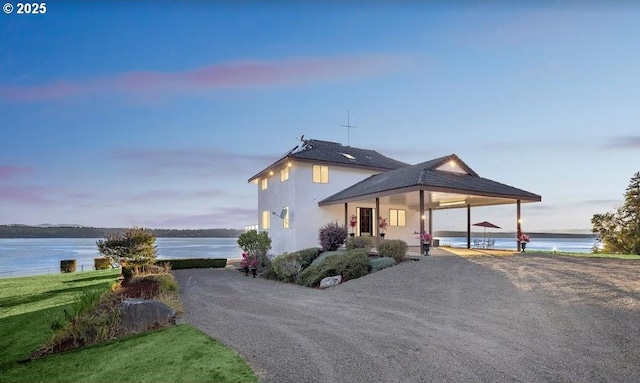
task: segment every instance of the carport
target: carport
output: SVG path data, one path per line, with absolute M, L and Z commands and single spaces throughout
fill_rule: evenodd
M 512 204 L 516 204 L 515 231 L 521 231 L 521 203 L 541 202 L 542 196 L 508 185 L 481 177 L 454 153 L 440 158 L 374 175 L 343 190 L 319 202 L 319 206 L 343 204 L 345 213 L 344 220 L 346 226 L 348 222 L 348 208 L 350 203 L 375 203 L 377 213 L 382 205 L 403 205 L 408 210 L 419 212 L 419 226 L 421 232 L 425 230 L 425 221 L 428 221 L 428 232 L 433 233 L 433 211 L 445 209 L 466 209 L 467 248 L 471 248 L 471 209 L 475 207 Z M 521 244 L 515 239 L 518 252 Z

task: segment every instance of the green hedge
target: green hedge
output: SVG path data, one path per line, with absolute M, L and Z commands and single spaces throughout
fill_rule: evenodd
M 60 269 L 62 273 L 66 273 L 75 272 L 76 270 L 76 261 L 77 260 L 74 259 L 70 260 L 61 260 L 60 263 Z
M 111 269 L 111 260 L 108 258 L 94 258 L 94 266 L 95 270 L 102 270 Z
M 162 265 L 166 263 L 170 263 L 172 270 L 179 269 L 204 268 L 222 268 L 226 267 L 227 259 L 219 258 L 199 258 L 197 259 L 166 259 L 158 260 L 154 263 L 157 265 Z

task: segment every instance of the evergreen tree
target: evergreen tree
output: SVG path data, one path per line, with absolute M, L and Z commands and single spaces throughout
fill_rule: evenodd
M 640 255 L 640 172 L 636 172 L 630 181 L 629 185 L 626 190 L 624 204 L 614 212 L 609 212 L 602 214 L 595 214 L 591 220 L 593 233 L 597 233 L 604 246 L 603 252 L 613 253 L 636 254 Z
M 97 240 L 97 245 L 100 253 L 105 257 L 110 258 L 113 262 L 120 263 L 124 261 L 129 264 L 139 266 L 151 264 L 156 260 L 157 252 L 157 248 L 155 244 L 156 238 L 155 234 L 151 231 L 140 228 L 134 228 L 130 229 L 125 229 L 124 232 L 109 235 L 103 240 Z

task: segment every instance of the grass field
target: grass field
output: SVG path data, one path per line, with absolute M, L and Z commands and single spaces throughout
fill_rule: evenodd
M 86 289 L 100 288 L 106 290 L 117 277 L 117 271 L 107 270 L 76 273 L 0 279 L 0 382 L 105 382 L 109 381 L 140 382 L 257 382 L 257 379 L 247 364 L 233 351 L 193 327 L 186 325 L 175 326 L 153 332 L 133 336 L 102 344 L 47 357 L 22 364 L 18 363 L 52 337 L 51 322 L 64 319 L 64 312 L 77 298 L 80 292 Z

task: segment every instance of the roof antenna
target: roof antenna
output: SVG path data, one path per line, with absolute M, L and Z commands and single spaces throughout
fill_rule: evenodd
M 347 125 L 339 125 L 342 127 L 346 127 L 348 132 L 348 145 L 346 146 L 350 146 L 350 130 L 356 128 L 358 128 L 358 126 L 354 126 L 350 125 L 350 111 L 348 111 L 348 118 Z

